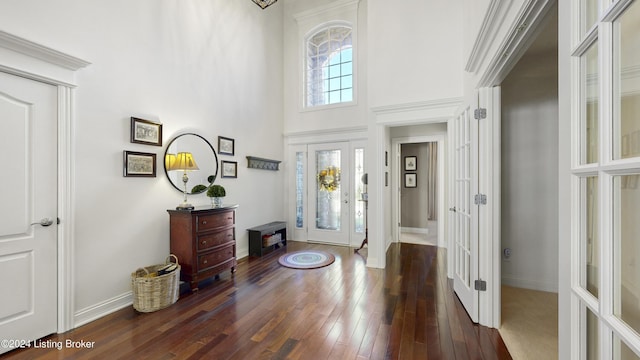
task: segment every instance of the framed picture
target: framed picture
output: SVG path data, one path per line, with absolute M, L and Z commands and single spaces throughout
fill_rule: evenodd
M 404 159 L 404 170 L 407 171 L 413 171 L 417 170 L 417 157 L 415 156 L 405 156 Z
M 230 155 L 234 156 L 234 139 L 233 139 L 220 136 L 218 138 L 218 152 L 219 154 Z
M 385 172 L 385 187 L 389 186 L 388 185 L 388 172 Z
M 413 173 L 406 173 L 405 176 L 405 185 L 404 183 L 405 188 L 416 188 L 417 186 L 417 174 Z
M 385 166 L 388 166 L 388 153 L 389 152 L 385 151 Z
M 148 153 L 128 151 L 123 151 L 124 157 L 124 171 L 123 175 L 126 177 L 156 177 L 156 154 L 152 153 Z
M 131 117 L 131 129 L 130 131 L 131 143 L 137 143 L 158 146 L 162 146 L 162 124 L 154 122 L 147 120 Z
M 224 178 L 237 178 L 237 162 L 233 161 L 226 161 L 222 160 L 221 163 L 221 177 Z

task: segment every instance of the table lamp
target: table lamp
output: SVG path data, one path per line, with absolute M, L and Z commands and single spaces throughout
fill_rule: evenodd
M 187 203 L 187 195 L 188 171 L 199 170 L 199 169 L 191 153 L 189 152 L 179 152 L 175 157 L 175 161 L 165 158 L 165 160 L 169 165 L 168 170 L 183 171 L 182 180 L 184 184 L 184 199 L 182 203 L 175 208 L 178 210 L 190 210 L 195 208 L 191 204 Z

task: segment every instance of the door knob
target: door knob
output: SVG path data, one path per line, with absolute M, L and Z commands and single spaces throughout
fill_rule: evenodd
M 49 218 L 43 218 L 40 222 L 36 222 L 29 225 L 40 225 L 44 227 L 47 227 L 53 224 L 54 220 Z

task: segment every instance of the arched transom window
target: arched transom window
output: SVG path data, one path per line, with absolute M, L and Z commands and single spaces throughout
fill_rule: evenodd
M 353 102 L 353 61 L 352 28 L 344 25 L 332 25 L 324 28 L 308 37 L 306 43 L 306 81 L 305 106 L 310 107 L 349 102 Z

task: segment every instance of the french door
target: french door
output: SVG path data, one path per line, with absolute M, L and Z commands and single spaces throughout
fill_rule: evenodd
M 332 143 L 314 144 L 308 146 L 307 160 L 308 168 L 308 216 L 307 220 L 308 228 L 308 240 L 341 245 L 349 245 L 350 239 L 350 223 L 349 218 L 352 199 L 350 197 L 350 165 L 349 142 Z
M 594 0 L 574 1 L 571 10 L 578 12 L 573 16 L 571 49 L 559 49 L 572 52 L 572 77 L 571 92 L 572 105 L 571 184 L 571 255 L 571 327 L 571 354 L 573 359 L 640 359 L 640 241 L 640 116 L 640 0 Z
M 477 121 L 473 119 L 473 112 L 476 106 L 467 105 L 453 120 L 453 126 L 450 132 L 453 138 L 454 147 L 453 194 L 453 207 L 449 209 L 453 226 L 453 264 L 454 290 L 473 321 L 478 323 L 478 292 L 473 284 L 478 277 L 478 205 L 474 204 L 473 198 L 478 192 L 478 128 Z

